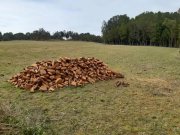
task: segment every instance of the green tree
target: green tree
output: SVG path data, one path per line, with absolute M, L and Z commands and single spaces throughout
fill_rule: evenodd
M 31 35 L 31 39 L 36 40 L 49 40 L 51 37 L 49 32 L 44 30 L 45 29 L 41 28 L 38 30 L 33 31 L 33 33 Z
M 14 36 L 12 32 L 6 32 L 8 33 L 4 33 L 3 36 L 3 40 L 6 41 L 14 40 Z
M 168 44 L 169 42 L 169 47 L 173 47 L 176 45 L 174 45 L 176 37 L 175 38 L 176 32 L 176 20 L 171 20 L 166 18 L 163 23 L 163 25 L 167 28 L 165 29 L 169 31 L 169 39 Z
M 111 18 L 106 22 L 106 21 L 103 22 L 102 29 L 102 37 L 104 42 L 108 44 L 120 44 L 145 45 L 166 46 L 171 47 L 177 47 L 180 41 L 179 36 L 180 15 L 180 14 L 176 12 L 172 13 L 166 12 L 165 13 L 159 12 L 155 13 L 151 12 L 145 12 L 135 17 L 130 19 L 128 16 L 124 15 L 118 15 Z
M 2 39 L 2 33 L 0 31 L 0 42 Z
M 14 39 L 17 40 L 25 40 L 26 39 L 26 35 L 25 37 L 24 33 L 17 33 L 15 34 L 14 35 Z
M 28 31 L 25 35 L 25 39 L 28 40 L 32 39 L 30 31 L 29 33 Z

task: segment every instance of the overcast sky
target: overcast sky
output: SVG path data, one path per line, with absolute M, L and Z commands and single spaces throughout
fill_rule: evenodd
M 107 20 L 115 15 L 127 14 L 128 16 L 133 17 L 145 11 L 153 11 L 174 12 L 180 8 L 180 0 L 0 0 L 0 30 L 2 33 L 7 32 L 11 32 L 15 33 L 20 32 L 31 32 L 36 29 L 43 28 L 48 31 L 52 33 L 56 31 L 65 30 L 71 30 L 77 32 L 88 32 L 99 35 L 101 34 L 101 27 L 103 20 Z

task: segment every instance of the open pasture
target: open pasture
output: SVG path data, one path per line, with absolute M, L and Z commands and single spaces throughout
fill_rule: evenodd
M 0 134 L 29 134 L 33 133 L 40 134 L 83 135 L 87 134 L 98 135 L 118 135 L 122 134 L 133 135 L 151 134 L 156 135 L 167 135 L 171 134 L 176 135 L 180 134 L 180 57 L 179 50 L 175 48 L 147 47 L 141 46 L 122 46 L 106 45 L 88 42 L 58 41 L 11 41 L 9 42 L 0 42 Z M 44 93 L 40 92 L 34 93 L 16 88 L 7 82 L 10 77 L 23 70 L 23 68 L 36 62 L 36 61 L 57 59 L 60 57 L 69 57 L 73 58 L 80 57 L 94 57 L 99 59 L 106 63 L 112 70 L 125 74 L 125 80 L 131 85 L 128 87 L 115 87 L 115 84 L 119 79 L 108 81 L 101 81 L 94 84 L 89 84 L 83 87 L 69 87 L 58 90 L 52 93 Z

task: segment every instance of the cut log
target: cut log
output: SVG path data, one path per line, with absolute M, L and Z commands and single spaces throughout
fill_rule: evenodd
M 47 74 L 46 73 L 46 72 L 43 68 L 41 71 L 40 69 L 40 74 L 43 75 Z
M 42 91 L 47 91 L 48 89 L 49 88 L 45 85 L 43 85 L 38 89 Z

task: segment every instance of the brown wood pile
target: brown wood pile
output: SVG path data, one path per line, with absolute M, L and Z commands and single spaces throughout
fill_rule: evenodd
M 23 71 L 16 75 L 12 77 L 9 81 L 10 82 L 17 87 L 29 90 L 33 92 L 37 90 L 42 91 L 54 91 L 55 89 L 62 88 L 68 86 L 81 86 L 88 83 L 93 83 L 97 81 L 104 80 L 106 80 L 118 78 L 122 78 L 124 77 L 122 74 L 111 71 L 103 62 L 97 59 L 93 58 L 86 58 L 82 57 L 82 58 L 73 59 L 67 58 L 61 58 L 57 60 L 49 61 L 35 62 L 37 63 L 30 66 L 29 66 L 23 70 Z

